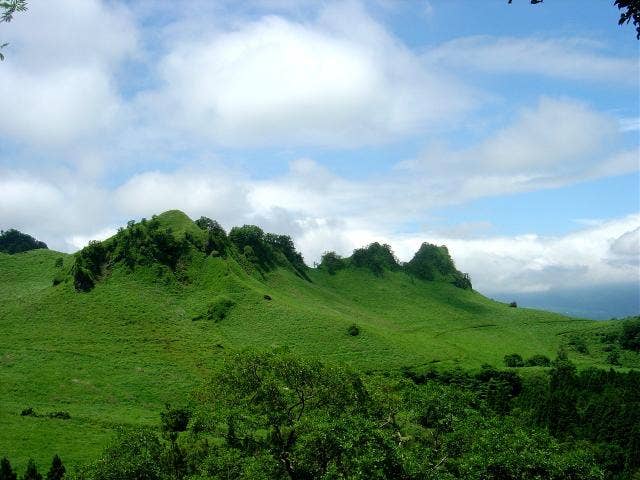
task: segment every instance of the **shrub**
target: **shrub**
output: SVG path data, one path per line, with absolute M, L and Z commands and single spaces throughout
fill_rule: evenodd
M 386 244 L 382 245 L 377 242 L 374 242 L 366 247 L 354 250 L 351 258 L 351 262 L 355 267 L 368 268 L 375 276 L 382 276 L 385 269 L 391 270 L 395 270 L 399 268 L 399 264 L 392 251 L 390 246 Z
M 522 356 L 516 353 L 512 353 L 514 354 L 509 354 L 504 356 L 504 362 L 507 367 L 515 368 L 524 367 L 525 365 Z
M 620 336 L 620 344 L 622 348 L 629 350 L 636 351 L 640 351 L 640 317 L 637 318 L 626 320 L 623 323 L 622 332 Z
M 513 301 L 509 303 L 509 307 L 513 308 L 517 308 L 518 307 L 517 302 Z
M 231 299 L 227 297 L 219 297 L 216 301 L 210 304 L 208 308 L 206 313 L 193 318 L 194 321 L 206 319 L 207 320 L 211 320 L 217 323 L 227 317 L 231 309 L 235 306 L 235 302 Z
M 586 341 L 583 337 L 579 336 L 575 336 L 571 337 L 568 343 L 569 345 L 573 347 L 576 352 L 583 354 L 588 354 L 589 352 Z
M 172 408 L 169 404 L 165 404 L 165 411 L 160 413 L 162 430 L 166 432 L 182 432 L 186 430 L 191 417 L 191 412 L 186 408 Z
M 21 411 L 21 416 L 37 416 L 37 415 L 33 407 L 27 407 Z
M 551 361 L 549 357 L 540 354 L 536 354 L 526 360 L 526 366 L 535 366 L 548 367 L 551 365 Z
M 347 329 L 347 333 L 351 336 L 358 336 L 360 332 L 360 331 L 359 327 L 355 324 L 351 324 Z
M 412 259 L 407 263 L 405 267 L 408 272 L 423 280 L 433 280 L 438 276 L 446 276 L 450 274 L 455 274 L 457 271 L 446 246 L 438 246 L 427 243 L 423 243 Z
M 66 420 L 71 419 L 71 415 L 66 411 L 54 411 L 56 412 L 52 412 L 47 415 L 49 418 Z
M 320 267 L 326 269 L 329 274 L 334 275 L 338 271 L 346 267 L 346 261 L 334 251 L 328 251 L 323 254 L 321 258 Z
M 618 351 L 617 350 L 613 350 L 607 354 L 607 362 L 611 365 L 618 366 L 621 364 L 620 361 L 620 355 Z

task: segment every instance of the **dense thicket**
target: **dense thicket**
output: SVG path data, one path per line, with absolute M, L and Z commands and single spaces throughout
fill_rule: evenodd
M 12 254 L 38 249 L 48 249 L 47 245 L 43 242 L 37 240 L 31 236 L 14 229 L 10 229 L 6 231 L 0 231 L 0 252 Z
M 206 217 L 202 217 L 195 222 L 201 232 L 187 231 L 181 234 L 164 225 L 155 215 L 151 220 L 142 219 L 139 223 L 132 221 L 124 228 L 119 229 L 115 236 L 103 242 L 93 241 L 75 255 L 75 261 L 70 270 L 77 291 L 88 291 L 117 264 L 122 264 L 131 269 L 141 265 L 156 266 L 159 275 L 175 273 L 187 264 L 194 253 L 199 253 L 207 256 L 234 257 L 242 263 L 264 273 L 278 266 L 290 268 L 300 276 L 308 280 L 307 269 L 301 254 L 296 251 L 292 239 L 285 235 L 265 234 L 258 226 L 248 225 L 233 228 L 228 236 L 219 223 Z M 62 282 L 58 277 L 55 284 Z
M 382 276 L 385 270 L 397 270 L 401 267 L 390 246 L 386 244 L 381 245 L 380 243 L 374 242 L 365 247 L 354 250 L 349 262 L 354 266 L 369 269 L 375 276 Z
M 468 274 L 461 273 L 456 268 L 446 246 L 438 246 L 427 243 L 423 243 L 412 259 L 404 265 L 405 270 L 411 274 L 423 280 L 428 280 L 443 279 L 449 281 L 459 288 L 468 289 L 472 288 L 471 282 Z
M 81 478 L 101 480 L 154 479 L 406 479 L 624 479 L 639 473 L 638 412 L 638 374 L 591 369 L 579 373 L 562 353 L 547 371 L 524 381 L 513 371 L 503 371 L 487 366 L 474 373 L 459 371 L 446 372 L 405 370 L 403 375 L 362 375 L 348 369 L 302 359 L 284 350 L 268 352 L 249 351 L 228 356 L 209 383 L 195 393 L 189 409 L 167 409 L 162 415 L 162 429 L 124 432 L 96 463 L 82 473 Z

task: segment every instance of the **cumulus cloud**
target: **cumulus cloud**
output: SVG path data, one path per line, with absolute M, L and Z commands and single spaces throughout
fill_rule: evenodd
M 41 146 L 67 146 L 79 141 L 104 135 L 105 129 L 114 126 L 117 116 L 125 108 L 114 82 L 117 63 L 135 54 L 137 43 L 137 32 L 132 19 L 124 7 L 107 6 L 100 0 L 62 0 L 53 7 L 45 1 L 30 2 L 28 14 L 19 16 L 5 28 L 3 35 L 10 40 L 10 51 L 0 71 L 0 97 L 3 103 L 0 118 L 0 135 L 32 145 Z
M 417 56 L 372 19 L 357 5 L 328 6 L 314 22 L 298 22 L 278 16 L 267 16 L 203 38 L 184 40 L 175 45 L 160 63 L 159 73 L 164 85 L 159 90 L 142 97 L 140 101 L 152 111 L 170 112 L 175 125 L 224 145 L 289 145 L 351 146 L 380 143 L 416 132 L 428 125 L 454 118 L 458 114 L 469 110 L 476 100 L 470 89 L 434 68 L 427 70 Z
M 640 63 L 637 58 L 614 57 L 599 52 L 601 45 L 593 41 L 577 38 L 496 37 L 492 36 L 475 36 L 451 40 L 430 51 L 427 57 L 432 61 L 466 69 L 475 69 L 495 73 L 533 74 L 570 80 L 601 82 L 638 87 L 638 76 L 640 72 Z

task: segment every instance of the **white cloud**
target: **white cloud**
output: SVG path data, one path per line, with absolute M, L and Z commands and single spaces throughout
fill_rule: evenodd
M 105 135 L 105 129 L 112 127 L 124 107 L 114 82 L 116 68 L 119 62 L 135 54 L 137 46 L 137 33 L 132 20 L 126 9 L 94 0 L 64 0 L 53 5 L 43 0 L 29 3 L 29 12 L 16 18 L 4 29 L 3 38 L 10 42 L 7 58 L 0 70 L 0 97 L 3 103 L 0 118 L 0 131 L 2 136 L 37 146 L 68 146 L 80 141 Z
M 576 38 L 554 38 L 475 36 L 455 39 L 441 45 L 428 53 L 428 58 L 432 61 L 466 69 L 475 69 L 502 74 L 509 73 L 533 74 L 570 80 L 602 82 L 618 85 L 638 86 L 638 78 L 640 71 L 640 63 L 638 58 L 622 58 L 599 53 L 600 45 L 592 41 Z
M 184 40 L 173 47 L 162 61 L 159 70 L 164 83 L 160 90 L 142 98 L 142 103 L 151 110 L 171 117 L 175 124 L 189 131 L 194 131 L 220 144 L 237 146 L 260 145 L 298 145 L 349 146 L 380 143 L 416 132 L 437 122 L 451 119 L 470 108 L 475 101 L 469 89 L 435 69 L 427 70 L 416 56 L 355 5 L 326 7 L 315 22 L 302 23 L 276 16 L 266 16 L 254 22 L 240 24 L 234 29 L 215 33 L 207 38 Z

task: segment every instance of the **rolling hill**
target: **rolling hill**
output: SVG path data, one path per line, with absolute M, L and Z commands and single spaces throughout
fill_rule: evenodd
M 571 350 L 576 338 L 588 347 L 570 351 L 578 366 L 608 365 L 600 335 L 617 328 L 616 323 L 576 319 L 548 312 L 516 308 L 489 299 L 460 282 L 461 274 L 448 262 L 446 250 L 426 246 L 423 269 L 397 265 L 384 246 L 365 249 L 348 259 L 338 259 L 338 268 L 306 268 L 287 236 L 264 235 L 253 226 L 233 230 L 227 236 L 214 221 L 193 221 L 180 211 L 170 211 L 146 221 L 130 224 L 109 240 L 92 244 L 74 256 L 41 248 L 11 255 L 0 252 L 0 456 L 7 455 L 22 467 L 30 456 L 45 465 L 55 452 L 71 463 L 95 459 L 117 426 L 154 424 L 164 403 L 184 404 L 193 388 L 208 374 L 224 352 L 250 347 L 288 346 L 293 352 L 331 362 L 346 363 L 361 371 L 385 371 L 405 368 L 476 369 L 487 363 L 502 368 L 504 355 L 517 352 L 525 358 L 538 354 L 553 357 L 562 344 Z M 637 367 L 637 356 L 622 354 L 622 368 Z M 69 412 L 70 419 L 56 418 L 55 412 Z M 357 324 L 359 335 L 347 333 L 352 324 Z M 20 415 L 31 406 L 37 415 Z

